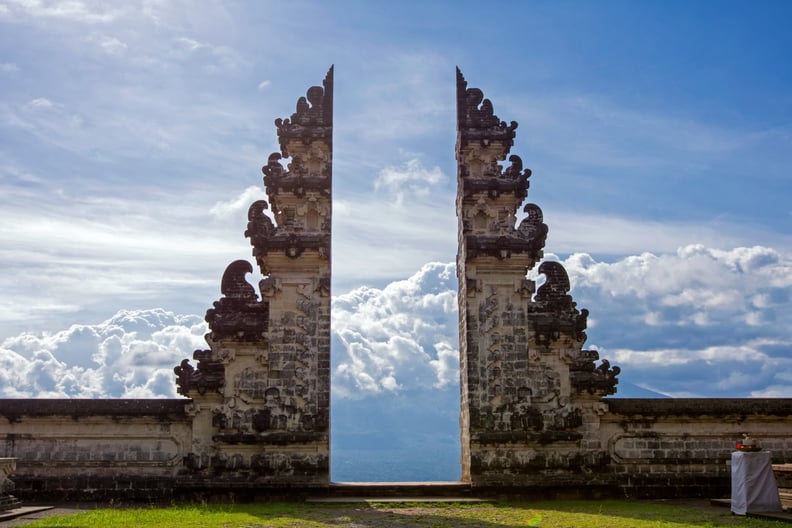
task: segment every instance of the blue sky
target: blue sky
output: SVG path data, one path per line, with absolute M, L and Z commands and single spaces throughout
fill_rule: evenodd
M 333 279 L 333 402 L 341 448 L 366 437 L 355 417 L 361 409 L 402 409 L 380 426 L 392 438 L 407 438 L 405 422 L 438 423 L 434 436 L 455 437 L 457 409 L 423 410 L 426 400 L 451 401 L 458 388 L 454 260 L 456 255 L 454 66 L 490 98 L 500 119 L 520 122 L 513 151 L 533 170 L 529 200 L 542 206 L 548 226 L 547 257 L 565 262 L 578 306 L 590 309 L 589 344 L 621 367 L 624 395 L 650 390 L 672 396 L 792 396 L 792 213 L 789 170 L 792 165 L 792 38 L 789 2 L 528 2 L 209 2 L 51 2 L 0 1 L 0 364 L 0 394 L 7 396 L 173 396 L 172 367 L 202 344 L 203 314 L 219 296 L 219 280 L 228 262 L 251 255 L 244 233 L 248 204 L 265 196 L 260 168 L 278 147 L 273 120 L 293 113 L 296 100 L 335 64 Z

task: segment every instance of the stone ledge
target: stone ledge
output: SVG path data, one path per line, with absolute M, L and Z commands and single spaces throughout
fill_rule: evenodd
M 15 421 L 24 416 L 34 417 L 59 415 L 77 417 L 104 416 L 133 416 L 186 415 L 184 407 L 193 401 L 189 399 L 0 399 L 0 416 L 4 416 L 11 421 Z
M 610 412 L 617 415 L 668 416 L 682 415 L 691 416 L 706 416 L 752 415 L 763 416 L 792 416 L 792 399 L 788 398 L 695 398 L 667 398 L 649 399 L 607 398 L 602 401 L 607 404 Z

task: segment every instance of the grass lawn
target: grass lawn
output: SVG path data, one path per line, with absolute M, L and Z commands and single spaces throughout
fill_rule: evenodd
M 313 504 L 291 503 L 181 505 L 169 507 L 113 508 L 99 509 L 68 516 L 47 518 L 24 526 L 31 528 L 58 527 L 136 527 L 187 528 L 255 528 L 382 527 L 472 527 L 613 528 L 760 527 L 783 527 L 785 523 L 734 516 L 728 509 L 698 509 L 647 501 L 608 500 L 604 501 L 563 501 L 475 504 L 428 504 L 424 503 L 384 504 Z

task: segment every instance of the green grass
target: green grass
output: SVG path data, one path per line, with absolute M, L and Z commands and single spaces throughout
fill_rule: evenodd
M 689 508 L 648 501 L 609 500 L 605 501 L 563 501 L 475 504 L 428 504 L 424 503 L 388 504 L 339 504 L 333 505 L 292 503 L 179 505 L 170 507 L 118 508 L 99 509 L 68 516 L 54 516 L 26 525 L 30 528 L 59 527 L 96 527 L 109 528 L 132 527 L 189 528 L 324 528 L 353 527 L 357 528 L 414 527 L 447 527 L 492 528 L 496 527 L 587 528 L 671 528 L 730 527 L 764 528 L 788 526 L 784 523 L 733 516 L 727 507 L 716 510 Z

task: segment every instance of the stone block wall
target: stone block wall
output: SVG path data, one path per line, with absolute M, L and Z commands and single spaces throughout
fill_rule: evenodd
M 42 498 L 67 497 L 84 499 L 113 497 L 131 499 L 160 498 L 170 496 L 183 470 L 183 462 L 192 440 L 191 421 L 183 409 L 190 400 L 140 400 L 132 399 L 110 400 L 58 400 L 31 399 L 27 400 L 0 400 L 0 456 L 17 458 L 17 467 L 12 479 L 15 484 L 15 495 L 21 498 Z
M 607 399 L 608 411 L 600 417 L 599 433 L 613 472 L 615 482 L 625 495 L 636 497 L 659 497 L 688 496 L 717 497 L 728 496 L 730 485 L 730 469 L 728 464 L 736 444 L 745 432 L 757 439 L 762 447 L 772 453 L 773 463 L 787 463 L 792 460 L 792 399 Z

